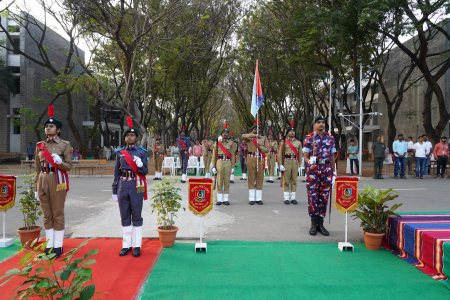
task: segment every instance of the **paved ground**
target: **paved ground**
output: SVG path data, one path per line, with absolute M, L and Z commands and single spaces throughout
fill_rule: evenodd
M 187 240 L 198 239 L 200 223 L 204 221 L 205 240 L 287 241 L 322 242 L 336 242 L 344 240 L 345 215 L 341 214 L 333 207 L 331 217 L 331 224 L 328 224 L 328 215 L 325 224 L 330 233 L 330 237 L 324 237 L 320 235 L 313 237 L 308 234 L 310 219 L 307 213 L 307 201 L 305 184 L 300 182 L 303 177 L 299 178 L 297 195 L 298 205 L 284 205 L 282 197 L 282 190 L 279 186 L 279 180 L 272 184 L 264 182 L 263 195 L 264 206 L 248 206 L 248 197 L 247 182 L 241 180 L 237 177 L 230 193 L 230 206 L 215 206 L 212 212 L 204 218 L 196 217 L 188 210 L 180 213 L 176 223 L 180 228 L 177 238 Z M 66 202 L 66 237 L 122 237 L 118 205 L 111 199 L 111 190 L 112 176 L 100 178 L 72 177 L 70 183 L 70 190 Z M 364 185 L 370 185 L 376 188 L 393 188 L 400 192 L 400 196 L 390 204 L 401 202 L 405 204 L 398 210 L 415 212 L 426 211 L 450 211 L 449 200 L 449 186 L 450 180 L 440 180 L 432 179 L 418 180 L 414 179 L 402 180 L 389 179 L 377 180 L 363 177 L 360 181 L 360 189 L 364 189 Z M 14 207 L 6 213 L 7 222 L 6 231 L 7 237 L 19 237 L 15 231 L 22 223 L 22 217 L 18 207 Z M 144 237 L 156 237 L 156 216 L 151 213 L 150 200 L 144 202 Z M 349 242 L 362 242 L 362 236 L 358 221 L 349 216 Z M 183 206 L 187 207 L 187 184 L 177 183 L 183 197 Z M 152 176 L 148 176 L 149 184 L 153 183 Z M 19 178 L 18 186 L 23 179 Z

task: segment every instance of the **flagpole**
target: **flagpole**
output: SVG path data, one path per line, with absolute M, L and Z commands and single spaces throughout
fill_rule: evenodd
M 259 110 L 258 108 L 256 116 L 257 132 L 257 139 L 256 137 L 257 145 L 257 156 L 256 154 L 257 162 L 257 174 L 259 171 L 259 149 L 258 145 L 259 125 Z M 256 63 L 256 68 L 258 68 L 258 59 Z M 258 95 L 255 96 L 258 97 Z M 258 104 L 258 101 L 257 102 Z

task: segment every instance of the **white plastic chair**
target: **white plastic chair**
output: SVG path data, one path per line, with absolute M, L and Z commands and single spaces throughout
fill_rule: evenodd
M 180 157 L 177 157 L 177 158 L 174 164 L 174 169 L 173 167 L 174 171 L 174 174 L 177 174 L 177 169 L 180 169 L 181 171 Z
M 165 174 L 164 169 L 169 169 L 171 177 L 174 173 L 174 158 L 172 157 L 165 157 L 163 161 L 162 168 L 162 173 Z
M 200 170 L 204 170 L 205 168 L 204 162 L 202 157 L 200 160 L 200 162 L 197 172 L 197 176 L 200 176 L 201 173 Z
M 189 158 L 187 168 L 187 172 L 190 169 L 195 169 L 195 173 L 199 172 L 198 171 L 198 161 L 197 157 L 192 156 L 190 157 Z

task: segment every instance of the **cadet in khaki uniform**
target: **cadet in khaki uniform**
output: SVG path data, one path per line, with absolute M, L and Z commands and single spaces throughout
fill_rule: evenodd
M 257 126 L 255 123 L 251 128 L 251 133 L 242 135 L 242 139 L 246 141 L 248 146 L 247 161 L 248 186 L 249 192 L 249 204 L 254 205 L 256 197 L 256 203 L 263 206 L 262 197 L 262 189 L 264 177 L 264 168 L 265 156 L 269 151 L 269 143 L 266 137 L 257 135 Z M 259 158 L 257 158 L 257 149 L 259 149 Z M 257 170 L 257 164 L 259 164 L 258 167 L 258 173 Z
M 158 135 L 157 138 L 153 147 L 153 156 L 155 167 L 155 178 L 152 180 L 162 180 L 162 165 L 164 158 L 164 146 L 161 142 L 161 139 Z
M 205 167 L 205 178 L 208 179 L 210 178 L 210 167 L 212 156 L 214 143 L 213 142 L 210 138 L 208 131 L 207 131 L 205 136 L 205 140 L 202 141 L 203 153 L 203 159 Z
M 269 146 L 270 148 L 268 160 L 267 159 L 269 172 L 270 179 L 265 182 L 275 183 L 274 182 L 274 172 L 277 155 L 277 148 L 278 144 L 277 141 L 273 140 L 273 135 L 271 130 L 268 136 Z
M 35 181 L 35 198 L 39 200 L 42 211 L 46 238 L 48 242 L 44 252 L 48 255 L 53 247 L 53 252 L 58 258 L 63 252 L 63 244 L 65 224 L 64 209 L 65 201 L 69 185 L 67 172 L 71 170 L 72 166 L 71 146 L 69 142 L 60 139 L 58 135 L 62 127 L 62 123 L 58 120 L 53 118 L 53 106 L 49 106 L 49 113 L 50 118 L 44 124 L 47 137 L 45 141 L 38 142 L 36 147 L 35 170 L 36 174 Z M 48 160 L 49 156 L 52 160 Z
M 235 159 L 233 142 L 228 139 L 228 134 L 227 123 L 225 123 L 225 127 L 221 134 L 221 140 L 220 137 L 214 148 L 213 155 L 213 166 L 212 170 L 214 174 L 217 174 L 217 196 L 218 200 L 216 204 L 219 205 L 223 204 L 230 205 L 228 196 L 229 192 L 229 188 L 230 182 L 229 183 L 230 174 L 234 172 Z M 217 161 L 215 161 L 216 154 L 217 152 Z
M 287 204 L 297 204 L 299 203 L 295 200 L 297 187 L 297 178 L 298 172 L 299 162 L 301 162 L 302 144 L 300 141 L 295 138 L 295 129 L 293 125 L 293 121 L 291 121 L 291 126 L 288 130 L 285 142 L 282 142 L 278 154 L 278 161 L 280 165 L 280 172 L 283 172 L 283 181 L 284 203 Z M 284 151 L 284 158 L 283 156 Z

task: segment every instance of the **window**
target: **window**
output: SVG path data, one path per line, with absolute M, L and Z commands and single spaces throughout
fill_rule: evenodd
M 20 94 L 20 77 L 16 77 L 14 80 L 14 84 L 16 89 L 16 93 L 19 94 Z
M 20 108 L 12 108 L 12 113 L 15 115 L 19 115 L 20 113 Z
M 16 118 L 14 119 L 13 120 L 13 134 L 20 134 L 20 125 L 17 125 L 15 124 L 19 124 L 20 120 L 21 119 Z
M 120 111 L 112 111 L 110 116 L 110 120 L 120 120 L 121 116 L 122 116 L 122 112 Z
M 20 68 L 18 67 L 10 67 L 10 72 L 13 73 L 20 73 Z
M 14 54 L 19 54 L 19 51 L 15 49 L 19 49 L 20 51 L 20 39 L 15 39 L 13 40 L 14 44 Z

